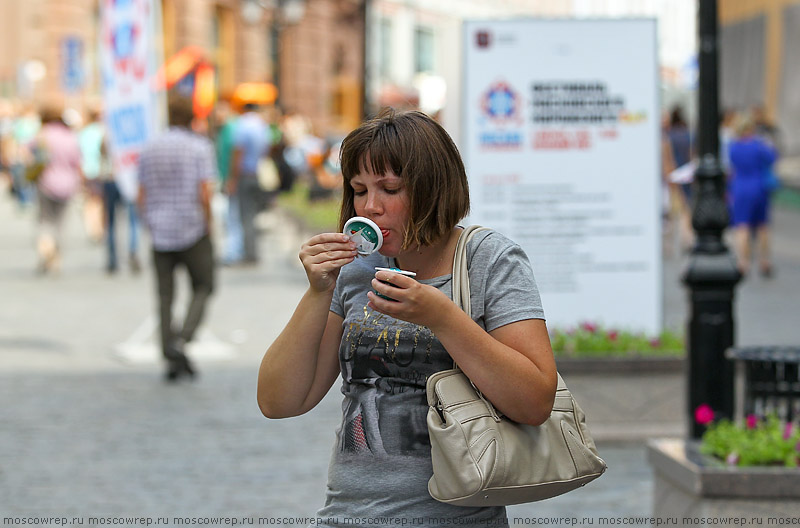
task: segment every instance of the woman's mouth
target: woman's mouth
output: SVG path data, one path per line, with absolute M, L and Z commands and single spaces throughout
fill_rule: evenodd
M 390 230 L 383 228 L 381 228 L 381 233 L 383 238 L 385 239 L 390 234 Z

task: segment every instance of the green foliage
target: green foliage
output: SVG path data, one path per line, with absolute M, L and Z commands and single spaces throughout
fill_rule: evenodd
M 551 343 L 556 357 L 627 357 L 650 356 L 683 356 L 685 347 L 683 338 L 677 334 L 668 330 L 655 337 L 640 333 L 605 328 L 591 323 L 582 323 L 579 327 L 568 330 L 558 329 L 551 330 L 550 335 Z
M 333 192 L 332 197 L 315 200 L 309 200 L 309 186 L 305 183 L 296 183 L 290 191 L 280 194 L 277 199 L 277 204 L 304 223 L 308 227 L 315 231 L 333 232 L 337 231 L 341 197 L 339 192 Z
M 728 420 L 722 420 L 710 424 L 702 438 L 701 452 L 725 461 L 730 465 L 745 466 L 774 466 L 797 467 L 800 457 L 800 429 L 792 424 L 783 424 L 776 416 L 770 416 L 762 421 L 750 416 L 747 424 L 735 424 Z

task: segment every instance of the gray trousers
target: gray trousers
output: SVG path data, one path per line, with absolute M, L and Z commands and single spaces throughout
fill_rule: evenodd
M 257 233 L 255 223 L 255 217 L 262 207 L 263 199 L 263 192 L 259 186 L 255 175 L 243 174 L 238 184 L 237 195 L 239 202 L 243 235 L 243 259 L 247 262 L 256 262 L 259 257 L 257 246 Z
M 190 248 L 179 251 L 153 251 L 158 291 L 160 320 L 161 347 L 165 358 L 169 358 L 170 347 L 175 337 L 179 337 L 187 342 L 191 341 L 203 317 L 207 301 L 213 291 L 214 285 L 214 264 L 212 247 L 209 235 L 205 235 Z M 185 319 L 180 330 L 176 331 L 172 326 L 172 305 L 174 297 L 174 288 L 175 270 L 180 265 L 185 266 L 190 276 L 192 293 Z

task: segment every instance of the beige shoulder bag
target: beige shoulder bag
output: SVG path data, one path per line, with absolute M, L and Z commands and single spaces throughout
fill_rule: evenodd
M 575 401 L 560 375 L 553 410 L 547 421 L 539 426 L 519 424 L 500 415 L 475 387 L 456 364 L 454 369 L 438 372 L 427 380 L 428 424 L 434 473 L 428 484 L 429 493 L 435 500 L 461 506 L 500 506 L 537 501 L 562 494 L 584 485 L 603 474 L 607 466 L 599 456 L 592 438 L 585 424 L 585 415 Z M 481 226 L 471 226 L 462 232 L 456 250 L 452 277 L 453 299 L 467 314 L 471 313 L 466 251 L 467 242 Z

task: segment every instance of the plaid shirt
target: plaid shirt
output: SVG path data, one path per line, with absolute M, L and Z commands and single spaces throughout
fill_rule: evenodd
M 171 127 L 146 146 L 140 154 L 138 173 L 139 183 L 144 193 L 143 220 L 150 232 L 155 251 L 179 251 L 189 248 L 207 233 L 207 225 L 200 199 L 200 183 L 217 178 L 217 172 L 213 144 L 207 139 L 183 128 Z

